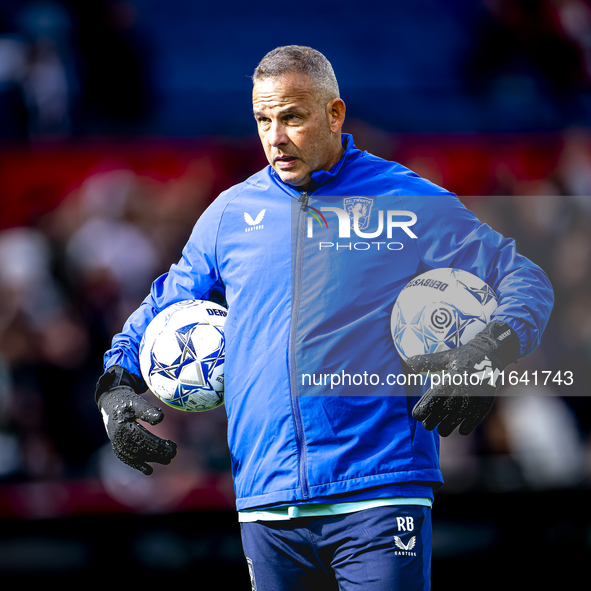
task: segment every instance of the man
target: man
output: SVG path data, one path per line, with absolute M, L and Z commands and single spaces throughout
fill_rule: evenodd
M 396 297 L 409 279 L 433 267 L 457 267 L 479 275 L 498 293 L 499 304 L 492 322 L 471 342 L 451 352 L 408 359 L 410 371 L 440 370 L 474 373 L 476 365 L 500 370 L 536 348 L 552 307 L 552 289 L 543 271 L 515 252 L 515 244 L 479 222 L 456 197 L 401 166 L 356 149 L 351 136 L 340 133 L 346 112 L 331 65 L 322 54 L 307 47 L 287 46 L 266 55 L 253 73 L 253 110 L 269 167 L 220 195 L 198 221 L 179 262 L 153 284 L 151 293 L 128 321 L 105 356 L 105 373 L 97 384 L 96 398 L 117 456 L 125 462 L 149 475 L 152 462 L 169 463 L 177 451 L 174 443 L 157 438 L 136 421 L 159 422 L 164 415 L 137 395 L 145 388 L 138 366 L 138 344 L 147 325 L 158 311 L 179 300 L 224 298 L 227 303 L 225 385 L 229 445 L 244 549 L 256 590 L 361 589 L 428 589 L 430 585 L 430 510 L 434 491 L 442 482 L 438 459 L 438 434 L 470 433 L 491 407 L 495 387 L 487 383 L 431 388 L 346 382 L 347 375 L 402 375 L 405 369 L 389 334 L 389 317 Z M 342 375 L 343 383 L 335 390 L 329 381 L 306 382 L 305 376 Z

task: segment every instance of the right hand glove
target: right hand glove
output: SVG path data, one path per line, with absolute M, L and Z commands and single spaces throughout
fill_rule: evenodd
M 437 426 L 439 435 L 448 437 L 458 425 L 460 435 L 469 435 L 481 421 L 493 405 L 497 378 L 507 365 L 516 362 L 520 355 L 520 345 L 517 333 L 506 322 L 494 321 L 489 324 L 469 342 L 454 349 L 431 354 L 419 355 L 407 359 L 406 365 L 415 373 L 446 371 L 450 380 L 444 379 L 429 389 L 415 406 L 412 412 L 414 418 L 422 422 L 425 429 L 432 430 Z M 457 375 L 461 378 L 458 382 L 452 378 Z
M 173 441 L 163 439 L 153 434 L 137 422 L 138 419 L 153 425 L 160 423 L 164 417 L 163 411 L 149 403 L 138 394 L 143 382 L 120 366 L 113 366 L 102 375 L 97 384 L 95 398 L 102 415 L 106 430 L 116 456 L 123 462 L 147 475 L 152 474 L 153 469 L 148 462 L 155 462 L 168 465 L 176 455 L 177 447 Z

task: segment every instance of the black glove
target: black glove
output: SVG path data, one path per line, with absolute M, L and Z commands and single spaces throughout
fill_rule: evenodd
M 439 383 L 435 382 L 414 407 L 412 414 L 415 419 L 423 422 L 424 429 L 431 430 L 438 426 L 438 433 L 442 436 L 449 436 L 457 426 L 461 435 L 469 435 L 489 411 L 493 404 L 497 378 L 507 365 L 516 361 L 520 355 L 520 346 L 517 334 L 505 323 L 498 321 L 493 321 L 471 341 L 455 349 L 438 353 L 413 356 L 406 361 L 407 366 L 415 373 L 444 371 Z M 454 384 L 453 376 L 457 376 Z
M 115 365 L 102 375 L 97 384 L 95 395 L 95 399 L 102 414 L 106 430 L 116 456 L 123 462 L 147 475 L 152 474 L 153 468 L 147 462 L 155 462 L 168 465 L 176 455 L 177 447 L 173 441 L 163 439 L 155 435 L 138 423 L 137 418 L 152 425 L 160 423 L 164 417 L 163 411 L 148 402 L 138 394 L 146 389 L 142 380 L 121 367 Z

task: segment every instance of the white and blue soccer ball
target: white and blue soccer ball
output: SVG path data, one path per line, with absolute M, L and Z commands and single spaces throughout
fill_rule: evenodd
M 467 343 L 486 327 L 497 307 L 497 296 L 489 285 L 476 276 L 463 270 L 451 268 L 439 268 L 424 273 L 412 279 L 402 290 L 394 305 L 391 316 L 391 333 L 396 349 L 404 360 L 419 354 L 429 354 L 449 350 Z
M 205 300 L 186 300 L 174 304 L 161 311 L 149 324 L 143 336 L 139 351 L 140 368 L 144 379 L 152 393 L 163 402 L 175 408 L 186 411 L 208 411 L 224 403 L 224 376 L 225 344 L 224 327 L 227 311 L 223 306 Z

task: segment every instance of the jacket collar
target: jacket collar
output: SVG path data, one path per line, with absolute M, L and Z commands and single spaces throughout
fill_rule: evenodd
M 307 185 L 305 190 L 310 193 L 336 177 L 342 168 L 347 159 L 350 158 L 357 149 L 355 145 L 351 134 L 341 133 L 341 139 L 344 152 L 340 160 L 329 170 L 322 170 L 316 171 L 311 174 L 311 182 Z M 278 183 L 285 186 L 291 190 L 295 190 L 301 193 L 299 189 L 283 182 L 280 177 L 270 165 L 271 173 Z

